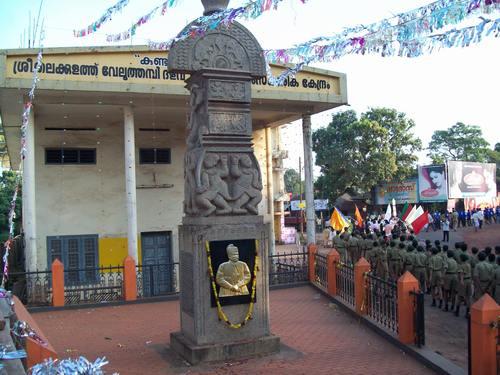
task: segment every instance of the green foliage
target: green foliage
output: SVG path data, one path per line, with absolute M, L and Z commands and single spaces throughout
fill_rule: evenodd
M 8 237 L 9 231 L 8 216 L 11 206 L 11 201 L 15 190 L 17 173 L 12 171 L 3 171 L 0 177 L 0 239 L 3 243 Z M 21 205 L 21 190 L 19 190 L 16 202 L 16 208 L 15 212 L 16 214 L 14 222 L 15 224 L 15 234 L 20 233 L 20 223 L 22 222 L 21 213 L 22 212 Z
M 404 114 L 388 108 L 374 108 L 365 113 L 358 119 L 356 112 L 352 110 L 338 113 L 332 116 L 332 121 L 327 127 L 319 129 L 313 133 L 313 149 L 316 153 L 316 165 L 320 166 L 322 174 L 316 182 L 316 189 L 327 192 L 331 201 L 345 192 L 356 193 L 363 193 L 369 191 L 373 186 L 385 181 L 396 180 L 402 180 L 413 173 L 417 159 L 416 152 L 421 150 L 421 140 L 415 137 L 412 131 L 415 126 L 414 122 Z
M 299 195 L 301 191 L 303 194 L 304 190 L 304 181 L 302 181 L 301 183 L 299 173 L 294 169 L 287 169 L 284 174 L 284 179 L 286 192 L 290 192 L 294 195 Z M 301 184 L 302 182 L 302 191 L 301 188 Z
M 479 162 L 486 162 L 488 159 L 488 142 L 483 138 L 481 129 L 477 126 L 473 125 L 468 125 L 458 122 L 447 130 L 439 130 L 435 131 L 429 144 L 428 151 L 428 156 L 432 159 L 433 163 L 441 164 L 448 160 L 453 160 Z

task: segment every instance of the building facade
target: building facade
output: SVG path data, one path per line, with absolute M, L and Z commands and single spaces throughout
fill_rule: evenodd
M 26 139 L 26 157 L 23 163 L 23 225 L 27 270 L 46 269 L 55 258 L 60 258 L 68 269 L 122 264 L 124 258 L 129 254 L 140 264 L 167 263 L 177 261 L 178 247 L 177 229 L 183 214 L 184 184 L 183 168 L 190 93 L 184 88 L 186 76 L 167 72 L 167 52 L 154 52 L 140 47 L 58 48 L 44 50 L 37 88 Z M 252 106 L 254 150 L 263 174 L 263 198 L 258 211 L 268 221 L 273 222 L 274 231 L 279 233 L 283 219 L 283 202 L 284 190 L 281 161 L 287 152 L 280 147 L 279 126 L 347 103 L 346 78 L 343 74 L 306 67 L 295 79 L 289 79 L 280 87 L 270 86 L 265 78 L 252 83 Z M 37 50 L 2 50 L 0 54 L 0 117 L 12 168 L 17 169 L 20 164 L 20 124 L 27 91 L 31 89 Z M 285 67 L 272 66 L 275 75 Z

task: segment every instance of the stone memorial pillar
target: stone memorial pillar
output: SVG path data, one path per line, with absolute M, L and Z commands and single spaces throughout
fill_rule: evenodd
M 265 63 L 260 45 L 250 32 L 239 23 L 235 22 L 228 27 L 221 25 L 200 36 L 190 37 L 175 43 L 169 52 L 169 71 L 191 74 L 186 86 L 191 92 L 185 165 L 184 217 L 179 228 L 181 331 L 171 334 L 171 347 L 192 364 L 264 355 L 279 351 L 279 338 L 269 332 L 268 260 L 270 227 L 258 213 L 258 205 L 262 198 L 262 181 L 260 168 L 253 152 L 251 109 L 251 79 L 265 76 Z M 203 0 L 206 15 L 226 8 L 228 0 L 216 1 Z

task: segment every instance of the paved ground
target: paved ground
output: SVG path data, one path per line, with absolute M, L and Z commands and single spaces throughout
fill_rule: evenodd
M 169 333 L 179 329 L 179 305 L 177 301 L 87 309 L 38 313 L 33 316 L 57 351 L 64 357 L 83 355 L 90 359 L 105 355 L 111 362 L 105 369 L 109 373 L 115 371 L 121 374 L 179 374 L 183 373 L 238 374 L 431 374 L 432 372 L 345 313 L 339 310 L 311 286 L 276 290 L 270 292 L 271 320 L 272 332 L 280 336 L 284 345 L 281 354 L 265 358 L 225 363 L 215 366 L 189 367 L 168 350 Z

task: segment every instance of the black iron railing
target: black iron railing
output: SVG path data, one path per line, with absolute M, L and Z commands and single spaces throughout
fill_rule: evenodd
M 348 304 L 354 307 L 355 305 L 354 282 L 354 269 L 353 265 L 344 263 L 339 261 L 336 265 L 337 269 L 336 275 L 336 279 L 337 293 L 338 297 Z
M 65 285 L 64 289 L 65 295 L 65 305 L 74 305 L 90 303 L 101 303 L 122 300 L 123 266 L 109 266 L 107 267 L 73 269 L 65 269 L 64 272 Z
M 398 332 L 397 290 L 397 284 L 393 282 L 377 277 L 370 273 L 366 273 L 365 276 L 365 298 L 364 302 L 366 306 L 367 315 L 372 319 L 382 326 L 396 333 Z
M 328 273 L 327 268 L 327 257 L 316 252 L 315 257 L 315 276 L 314 280 L 319 286 L 320 287 L 326 291 L 327 291 L 328 287 L 328 283 L 327 276 Z
M 9 274 L 9 278 L 6 284 L 6 289 L 12 291 L 25 305 L 36 306 L 41 306 L 50 305 L 52 300 L 51 275 L 51 271 L 35 271 L 31 272 L 13 272 Z
M 410 292 L 415 297 L 414 304 L 414 315 L 415 337 L 415 344 L 417 347 L 421 347 L 425 345 L 425 313 L 424 308 L 425 304 L 424 297 L 424 293 L 420 291 L 421 292 Z
M 137 280 L 137 290 L 138 298 L 142 298 L 158 296 L 179 293 L 178 278 L 179 263 L 166 263 L 164 264 L 144 264 L 136 266 Z
M 269 285 L 290 284 L 307 281 L 308 279 L 308 253 L 304 251 L 305 252 L 295 252 L 275 254 L 269 256 Z

